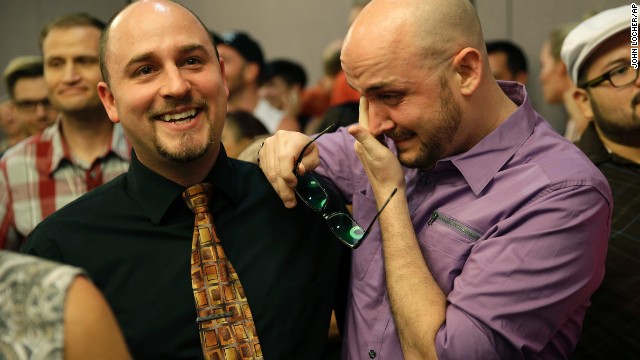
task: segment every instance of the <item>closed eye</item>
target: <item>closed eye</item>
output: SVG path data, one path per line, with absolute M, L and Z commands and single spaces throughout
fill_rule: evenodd
M 392 106 L 397 105 L 401 103 L 404 97 L 403 94 L 395 93 L 383 93 L 385 94 L 380 94 L 378 97 L 381 101 L 387 105 Z

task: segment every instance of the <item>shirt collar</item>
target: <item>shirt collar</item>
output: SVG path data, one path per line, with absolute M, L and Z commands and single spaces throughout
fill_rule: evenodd
M 173 203 L 180 198 L 185 187 L 170 180 L 156 173 L 144 165 L 138 160 L 134 150 L 131 150 L 131 163 L 126 178 L 129 189 L 128 193 L 138 204 L 154 225 L 158 225 Z M 237 174 L 234 161 L 228 158 L 222 144 L 214 166 L 204 180 L 213 186 L 214 196 L 218 197 L 222 196 L 232 202 L 237 202 L 240 198 L 240 192 L 236 182 Z
M 62 135 L 62 123 L 59 116 L 55 123 L 44 130 L 43 134 L 41 135 L 40 142 L 50 142 L 51 162 L 47 170 L 50 175 L 60 168 L 64 160 L 73 163 L 73 161 L 68 146 Z M 110 143 L 109 147 L 101 157 L 106 158 L 111 152 L 125 161 L 130 161 L 130 151 L 131 147 L 126 139 L 122 127 L 119 123 L 114 124 Z
M 534 124 L 540 116 L 534 111 L 524 85 L 514 82 L 497 82 L 505 93 L 518 107 L 499 127 L 489 134 L 468 151 L 442 160 L 436 165 L 435 170 L 449 162 L 459 170 L 475 194 L 479 195 L 496 174 L 533 133 Z

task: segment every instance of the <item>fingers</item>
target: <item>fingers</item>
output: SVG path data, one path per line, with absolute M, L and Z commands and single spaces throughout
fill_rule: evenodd
M 404 189 L 404 175 L 400 164 L 396 156 L 383 144 L 366 129 L 359 125 L 353 125 L 347 131 L 357 140 L 354 144 L 354 149 L 357 155 L 360 160 L 372 186 L 376 199 L 382 199 L 387 196 L 393 188 Z
M 357 147 L 355 147 L 357 152 L 361 152 L 366 156 L 369 161 L 375 158 L 376 154 L 380 154 L 381 151 L 388 151 L 385 145 L 380 143 L 380 141 L 369 132 L 367 128 L 366 128 L 361 125 L 353 125 L 347 130 L 356 140 Z
M 369 106 L 368 102 L 364 96 L 360 96 L 359 107 L 359 125 L 365 128 L 365 129 L 369 129 L 369 121 L 368 106 Z
M 288 131 L 278 131 L 277 133 L 266 140 L 259 154 L 260 162 L 260 167 L 270 183 L 287 208 L 291 208 L 296 206 L 296 197 L 293 189 L 297 184 L 297 178 L 293 171 L 297 157 L 305 146 L 311 140 L 305 135 L 300 133 Z M 319 158 L 314 160 L 305 157 L 299 167 L 299 174 L 302 174 L 309 169 L 315 168 L 319 162 Z M 317 150 L 314 143 L 304 151 L 311 158 L 317 158 Z

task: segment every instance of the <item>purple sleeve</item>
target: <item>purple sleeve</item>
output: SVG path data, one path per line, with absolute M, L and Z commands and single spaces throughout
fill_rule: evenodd
M 335 133 L 331 133 L 324 135 L 316 141 L 320 151 L 320 165 L 314 171 L 323 176 L 331 180 L 334 184 L 343 194 L 349 202 L 351 202 L 354 189 L 361 188 L 359 182 L 366 181 L 366 176 L 363 168 L 355 152 L 354 147 L 355 139 L 347 132 L 345 127 L 341 127 Z
M 591 295 L 600 284 L 604 275 L 604 265 L 610 228 L 610 202 L 592 186 L 575 186 L 567 185 L 541 196 L 490 228 L 473 248 L 459 276 L 455 279 L 452 291 L 448 295 L 446 321 L 437 334 L 436 349 L 440 359 L 482 359 L 531 358 L 536 354 L 543 359 L 563 358 L 571 352 L 577 342 L 583 317 Z

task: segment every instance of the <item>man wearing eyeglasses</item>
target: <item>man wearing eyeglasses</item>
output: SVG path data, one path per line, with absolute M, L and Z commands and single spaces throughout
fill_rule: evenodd
M 97 93 L 97 85 L 102 79 L 98 63 L 98 49 L 100 34 L 105 25 L 101 20 L 84 13 L 70 13 L 57 18 L 46 24 L 41 33 L 40 46 L 44 64 L 44 79 L 39 82 L 38 96 L 22 99 L 16 98 L 16 106 L 20 111 L 38 114 L 53 106 L 60 113 L 55 123 L 6 152 L 0 164 L 0 248 L 18 249 L 26 237 L 42 220 L 73 200 L 127 171 L 129 166 L 130 148 L 120 125 L 111 123 Z
M 574 96 L 583 114 L 592 121 L 577 145 L 605 175 L 611 187 L 614 205 L 605 275 L 602 285 L 592 297 L 592 303 L 586 314 L 582 336 L 574 355 L 574 359 L 637 359 L 640 349 L 640 263 L 637 256 L 640 250 L 640 84 L 637 70 L 632 67 L 631 24 L 632 6 L 626 5 L 604 11 L 580 23 L 565 39 L 561 54 L 573 80 L 578 86 Z
M 3 76 L 15 110 L 14 114 L 19 123 L 23 123 L 29 134 L 40 134 L 49 126 L 54 123 L 58 112 L 50 106 L 46 84 L 44 79 L 43 62 L 41 56 L 21 56 L 12 60 L 5 70 Z
M 533 109 L 523 84 L 496 81 L 491 74 L 479 18 L 468 0 L 373 0 L 363 9 L 346 36 L 341 55 L 342 66 L 351 86 L 362 93 L 359 124 L 318 138 L 304 152 L 300 165 L 296 160 L 309 138 L 297 133 L 281 132 L 266 140 L 259 154 L 261 168 L 288 207 L 297 204 L 293 189 L 310 169 L 329 178 L 353 204 L 354 219 L 365 226 L 386 203 L 377 223 L 352 253 L 351 278 L 345 334 L 345 359 L 566 359 L 577 344 L 589 298 L 602 281 L 612 207 L 611 194 L 605 178 L 580 150 L 557 133 Z

